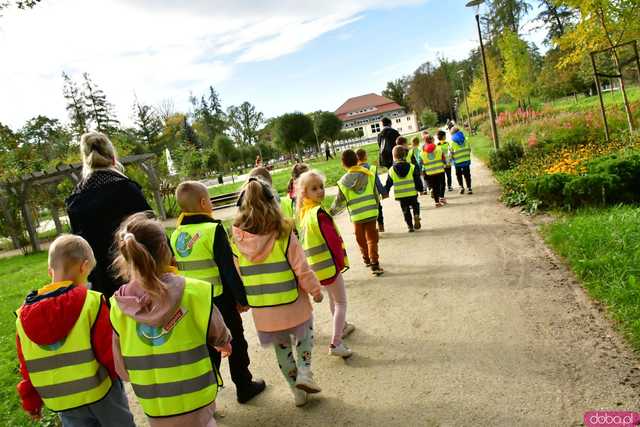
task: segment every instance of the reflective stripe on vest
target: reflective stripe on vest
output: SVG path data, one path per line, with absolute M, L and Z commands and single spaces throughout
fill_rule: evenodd
M 241 253 L 238 254 L 239 271 L 242 279 L 249 306 L 254 307 L 266 307 L 290 304 L 298 299 L 298 286 L 297 279 L 287 259 L 286 255 L 288 250 L 290 235 L 287 235 L 275 241 L 271 252 L 267 258 L 260 262 L 252 262 Z
M 48 346 L 41 346 L 30 340 L 21 324 L 19 313 L 16 322 L 16 326 L 30 380 L 47 407 L 53 411 L 64 411 L 95 403 L 103 398 L 110 391 L 112 384 L 108 370 L 96 360 L 91 343 L 91 330 L 97 318 L 101 308 L 102 294 L 92 291 L 87 291 L 84 304 L 76 322 L 66 338 L 59 342 Z
M 375 175 L 368 176 L 367 185 L 363 193 L 357 193 L 350 188 L 347 187 L 339 180 L 338 185 L 347 202 L 347 208 L 350 215 L 351 222 L 356 223 L 371 219 L 376 219 L 378 216 L 378 201 L 375 195 Z
M 187 277 L 178 313 L 163 328 L 157 328 L 139 323 L 123 313 L 114 297 L 111 300 L 111 321 L 114 329 L 120 338 L 120 345 L 125 366 L 128 372 L 133 389 L 145 413 L 151 417 L 164 417 L 184 414 L 206 406 L 214 401 L 221 381 L 211 361 L 207 345 L 207 335 L 211 313 L 213 307 L 212 288 L 209 283 Z
M 418 195 L 413 178 L 413 173 L 415 169 L 415 166 L 411 164 L 408 173 L 405 177 L 401 177 L 398 175 L 393 167 L 389 170 L 389 174 L 393 180 L 394 194 L 395 200 Z
M 194 224 L 180 225 L 174 231 L 171 236 L 171 244 L 177 263 L 179 275 L 205 281 L 211 284 L 214 289 L 214 297 L 220 296 L 223 292 L 219 269 L 213 258 L 213 251 L 216 229 L 220 225 L 217 223 L 206 222 Z
M 309 265 L 316 275 L 319 280 L 324 280 L 332 278 L 336 276 L 338 272 L 331 252 L 326 242 L 319 225 L 318 216 L 321 211 L 328 215 L 321 206 L 317 206 L 308 211 L 302 220 L 300 238 Z M 348 259 L 345 255 L 345 268 L 349 265 Z M 342 249 L 346 255 L 346 250 L 342 242 Z M 338 227 L 334 224 L 335 231 L 339 233 Z
M 471 160 L 471 150 L 468 144 L 466 143 L 462 146 L 458 145 L 458 144 L 454 142 L 451 144 L 452 158 L 455 164 L 466 162 Z
M 435 175 L 440 173 L 444 173 L 444 164 L 442 160 L 442 150 L 440 146 L 436 146 L 433 152 L 429 153 L 422 151 L 421 153 L 421 157 L 423 164 L 423 171 L 428 175 Z

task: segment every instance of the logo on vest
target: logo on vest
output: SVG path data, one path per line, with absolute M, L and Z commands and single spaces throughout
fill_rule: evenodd
M 434 160 L 435 158 L 435 154 L 434 152 L 430 152 L 428 153 L 427 154 L 427 155 L 429 159 L 430 160 Z
M 44 345 L 39 345 L 40 348 L 46 351 L 54 351 L 58 350 L 63 346 L 66 341 L 66 337 L 61 340 L 52 344 Z
M 176 250 L 181 257 L 188 257 L 191 253 L 196 242 L 201 238 L 201 234 L 198 232 L 192 236 L 186 232 L 181 232 L 178 236 L 176 240 Z
M 171 330 L 167 331 L 162 327 L 156 327 L 148 325 L 138 323 L 136 326 L 136 331 L 139 338 L 146 344 L 153 347 L 160 346 L 164 344 L 168 341 L 170 337 L 172 332 Z

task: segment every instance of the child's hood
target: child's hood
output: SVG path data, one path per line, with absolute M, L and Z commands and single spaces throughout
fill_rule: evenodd
M 172 273 L 168 273 L 161 276 L 161 279 L 167 290 L 167 295 L 158 302 L 154 302 L 147 292 L 138 281 L 132 281 L 120 287 L 114 295 L 116 302 L 123 313 L 140 323 L 155 327 L 162 327 L 169 321 L 179 307 L 184 291 L 185 283 L 185 279 Z
M 347 172 L 340 180 L 341 184 L 355 192 L 360 193 L 364 192 L 367 186 L 368 182 L 368 177 L 365 173 L 359 172 Z
M 411 164 L 405 161 L 400 161 L 395 163 L 392 166 L 394 170 L 400 177 L 406 177 L 409 173 L 411 165 Z
M 39 345 L 49 345 L 57 343 L 66 338 L 76 322 L 83 308 L 87 293 L 87 288 L 76 286 L 70 286 L 39 296 L 37 290 L 28 295 L 19 313 L 21 323 L 24 330 L 29 339 Z
M 428 153 L 432 153 L 434 150 L 435 152 L 436 147 L 435 143 L 430 143 L 425 145 L 424 150 Z
M 464 145 L 465 141 L 465 137 L 463 133 L 460 131 L 453 133 L 451 136 L 452 141 L 459 145 Z
M 248 259 L 253 262 L 260 262 L 268 257 L 272 250 L 276 240 L 276 234 L 274 233 L 259 235 L 250 233 L 242 230 L 234 226 L 232 229 L 233 239 L 238 250 Z

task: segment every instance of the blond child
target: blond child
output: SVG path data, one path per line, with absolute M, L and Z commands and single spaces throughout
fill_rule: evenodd
M 328 354 L 345 358 L 351 357 L 352 352 L 343 342 L 343 338 L 355 330 L 354 326 L 346 322 L 347 301 L 345 284 L 342 273 L 350 267 L 343 240 L 333 219 L 324 209 L 322 205 L 325 195 L 324 183 L 325 179 L 323 175 L 317 171 L 310 171 L 301 175 L 297 182 L 298 222 L 300 226 L 300 235 L 302 246 L 307 257 L 307 261 L 329 295 L 330 307 L 333 319 L 333 332 Z
M 302 406 L 307 403 L 308 393 L 318 393 L 322 389 L 315 383 L 311 369 L 311 355 L 313 344 L 313 320 L 309 294 L 313 296 L 314 302 L 322 302 L 321 285 L 308 264 L 303 249 L 293 231 L 294 227 L 292 221 L 284 217 L 276 202 L 268 185 L 255 178 L 250 178 L 243 188 L 239 201 L 239 209 L 233 224 L 232 233 L 236 249 L 236 267 L 241 275 L 261 345 L 274 348 L 281 371 L 293 392 L 296 406 Z
M 210 283 L 177 275 L 172 265 L 173 257 L 162 224 L 140 212 L 123 221 L 115 237 L 118 250 L 115 267 L 128 283 L 119 288 L 111 299 L 111 320 L 114 330 L 113 351 L 117 373 L 130 383 L 152 427 L 177 426 L 217 426 L 214 418 L 215 400 L 221 380 L 212 358 L 213 347 L 225 357 L 231 354 L 231 336 L 213 300 L 213 288 Z
M 99 425 L 104 426 L 134 426 L 134 420 L 130 412 L 122 384 L 116 373 L 112 353 L 112 332 L 108 310 L 102 294 L 87 289 L 87 277 L 96 264 L 92 249 L 86 241 L 79 236 L 61 235 L 49 247 L 48 272 L 53 282 L 29 294 L 17 313 L 17 350 L 22 378 L 17 388 L 24 410 L 35 420 L 40 419 L 43 405 L 58 413 L 63 426 Z

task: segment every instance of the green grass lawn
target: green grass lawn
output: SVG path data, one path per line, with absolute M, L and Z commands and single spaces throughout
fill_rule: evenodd
M 640 351 L 640 206 L 625 206 L 605 209 L 579 211 L 574 215 L 562 218 L 542 230 L 546 240 L 560 255 L 564 257 L 581 280 L 591 296 L 605 304 L 612 316 L 618 323 L 619 328 L 628 338 L 634 348 Z
M 548 102 L 547 105 L 548 105 L 559 110 L 576 112 L 581 111 L 595 109 L 599 109 L 599 99 L 597 95 L 588 97 L 589 96 L 579 95 L 577 100 L 573 97 L 568 97 Z M 621 91 L 612 91 L 603 93 L 603 100 L 606 107 L 611 107 L 615 106 L 619 108 L 623 108 L 623 100 Z M 627 84 L 626 89 L 628 98 L 631 103 L 640 100 L 640 86 L 632 86 Z
M 490 153 L 493 148 L 493 142 L 491 138 L 484 135 L 485 134 L 477 133 L 476 135 L 468 137 L 471 145 L 473 155 L 479 158 L 484 164 L 488 163 Z

